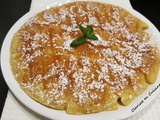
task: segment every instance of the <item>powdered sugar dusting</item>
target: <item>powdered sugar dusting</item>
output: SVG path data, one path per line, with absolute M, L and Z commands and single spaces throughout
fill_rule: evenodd
M 20 41 L 20 45 L 15 51 L 20 54 L 16 66 L 19 70 L 23 70 L 26 74 L 24 75 L 25 79 L 20 82 L 24 89 L 33 96 L 35 96 L 39 98 L 41 102 L 48 106 L 59 108 L 60 105 L 64 106 L 72 99 L 77 102 L 78 105 L 82 106 L 89 103 L 94 104 L 93 101 L 98 101 L 93 107 L 102 106 L 101 101 L 106 100 L 107 94 L 113 102 L 105 103 L 104 107 L 109 106 L 115 101 L 117 101 L 117 97 L 110 97 L 113 96 L 120 95 L 129 85 L 134 93 L 139 89 L 137 85 L 140 77 L 139 72 L 145 76 L 149 75 L 150 69 L 150 64 L 147 60 L 156 60 L 159 53 L 155 46 L 151 45 L 147 42 L 149 38 L 149 34 L 135 29 L 130 29 L 138 24 L 134 21 L 134 17 L 121 8 L 113 5 L 109 5 L 92 2 L 76 2 L 74 3 L 68 4 L 48 9 L 40 13 L 29 19 L 19 31 L 18 34 Z M 82 36 L 77 24 L 80 24 L 85 27 L 88 25 L 92 25 L 94 34 L 98 37 L 98 40 L 87 40 L 87 42 L 77 47 L 71 47 L 70 45 L 73 40 L 79 36 Z M 17 80 L 21 78 L 21 71 L 15 74 Z M 131 94 L 128 99 L 133 99 Z M 67 98 L 70 94 L 71 98 Z M 128 16 L 124 16 L 125 13 Z

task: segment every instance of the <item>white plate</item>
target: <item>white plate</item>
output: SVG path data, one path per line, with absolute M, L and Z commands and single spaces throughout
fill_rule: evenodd
M 41 115 L 51 119 L 62 120 L 72 120 L 70 119 L 79 120 L 95 120 L 99 119 L 104 120 L 118 120 L 127 118 L 141 111 L 149 105 L 149 104 L 153 102 L 158 95 L 160 90 L 160 73 L 155 83 L 151 85 L 128 106 L 126 107 L 123 106 L 119 106 L 119 109 L 114 111 L 107 111 L 93 114 L 81 115 L 67 115 L 65 111 L 61 111 L 48 108 L 36 102 L 32 99 L 21 89 L 19 85 L 14 78 L 12 74 L 11 67 L 9 62 L 10 52 L 10 46 L 13 34 L 31 17 L 35 14 L 51 6 L 62 5 L 60 4 L 66 3 L 65 0 L 55 0 L 55 2 L 54 3 L 47 6 L 40 7 L 36 10 L 32 10 L 32 11 L 26 14 L 15 23 L 6 36 L 2 46 L 1 53 L 1 66 L 2 72 L 6 82 L 10 89 L 17 98 L 26 106 L 35 112 Z M 149 25 L 149 29 L 146 31 L 148 32 L 152 35 L 151 40 L 154 43 L 158 44 L 159 48 L 160 46 L 160 34 L 156 27 L 147 19 L 142 15 L 134 10 L 129 8 L 130 7 L 125 7 L 125 9 L 129 11 L 131 13 L 147 23 Z M 119 5 L 119 3 L 115 2 L 108 2 L 117 5 Z M 99 2 L 104 2 L 104 0 L 99 0 Z M 119 6 L 123 7 L 122 5 Z

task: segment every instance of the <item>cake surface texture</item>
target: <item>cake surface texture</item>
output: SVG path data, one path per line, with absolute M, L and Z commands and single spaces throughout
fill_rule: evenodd
M 149 43 L 151 35 L 145 31 L 150 26 L 121 7 L 110 4 L 88 1 L 77 1 L 50 8 L 41 12 L 36 14 L 28 20 L 25 23 L 14 35 L 11 43 L 10 52 L 10 63 L 13 74 L 20 86 L 31 98 L 45 106 L 48 107 L 59 110 L 64 110 L 69 114 L 85 114 L 113 110 L 117 110 L 119 105 L 127 106 L 144 91 L 146 90 L 149 84 L 153 84 L 156 80 L 159 71 L 160 63 L 160 59 L 159 50 L 157 46 Z M 87 40 L 85 43 L 75 47 L 71 47 L 70 45 L 73 40 L 82 35 L 82 33 L 78 27 L 78 24 L 82 25 L 85 29 L 89 24 L 93 29 L 93 33 L 97 36 L 98 40 Z

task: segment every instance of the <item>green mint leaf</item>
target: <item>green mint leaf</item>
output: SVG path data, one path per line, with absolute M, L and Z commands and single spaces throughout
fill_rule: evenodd
M 86 36 L 86 31 L 82 25 L 78 24 L 78 26 L 84 36 Z
M 83 35 L 84 36 L 81 36 L 77 38 L 73 41 L 72 42 L 70 45 L 71 47 L 78 46 L 86 42 L 87 39 L 95 40 L 99 40 L 98 39 L 95 34 L 91 33 L 93 32 L 93 30 L 92 26 L 88 25 L 87 26 L 86 30 L 82 25 L 78 24 L 78 26 Z
M 83 36 L 81 36 L 77 38 L 70 44 L 71 47 L 78 46 L 86 42 L 86 38 Z
M 86 35 L 87 38 L 93 40 L 98 40 L 97 36 L 94 34 L 90 33 Z
M 93 32 L 93 30 L 92 26 L 88 25 L 87 24 L 86 33 L 87 34 L 89 34 Z

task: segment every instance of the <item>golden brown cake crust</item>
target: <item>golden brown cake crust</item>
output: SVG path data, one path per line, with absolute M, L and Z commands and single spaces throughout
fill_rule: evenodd
M 118 109 L 118 101 L 124 105 L 128 105 L 136 97 L 146 89 L 149 83 L 154 83 L 158 74 L 160 63 L 159 51 L 157 47 L 148 43 L 150 35 L 143 30 L 149 27 L 148 25 L 122 8 L 114 5 L 87 1 L 89 2 L 76 2 L 65 4 L 61 6 L 51 8 L 37 14 L 28 20 L 15 34 L 11 44 L 10 57 L 10 61 L 13 74 L 23 90 L 32 98 L 38 102 L 44 105 L 55 109 L 66 110 L 67 113 L 72 114 L 82 114 L 98 112 L 108 110 L 113 110 Z M 70 44 L 73 40 L 82 34 L 77 25 L 80 24 L 84 27 L 91 25 L 94 30 L 94 34 L 98 37 L 98 41 L 87 40 L 87 42 L 77 47 L 71 47 Z

